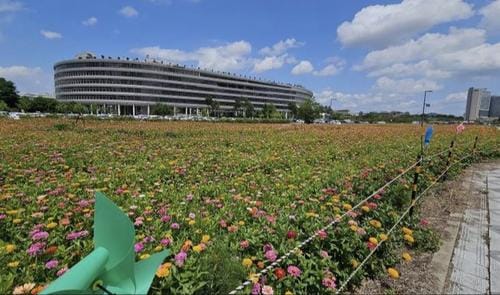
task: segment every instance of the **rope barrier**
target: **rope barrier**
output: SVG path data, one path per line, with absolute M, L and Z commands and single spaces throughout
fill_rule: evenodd
M 320 231 L 325 231 L 337 223 L 338 223 L 352 211 L 363 205 L 366 202 L 407 173 L 424 160 L 421 156 L 417 161 L 407 168 L 402 172 L 379 188 L 367 197 L 358 203 L 349 210 L 322 228 L 318 230 L 312 235 L 292 249 L 287 252 L 255 275 L 257 279 L 271 271 L 283 261 L 309 243 L 318 236 Z M 474 155 L 472 154 L 464 157 L 458 161 L 448 166 L 440 176 L 416 198 L 404 213 L 403 217 L 407 214 L 420 198 L 431 186 L 435 185 L 452 166 L 464 160 L 464 159 Z M 230 292 L 229 295 L 233 295 L 241 291 L 247 286 L 251 284 L 252 280 L 247 280 Z M 453 149 L 453 147 L 449 147 L 444 150 L 426 157 L 425 159 L 433 158 L 443 154 Z M 379 246 L 383 241 L 378 244 L 365 260 L 359 265 L 362 266 Z M 358 269 L 356 269 L 347 280 L 345 284 L 354 276 Z M 389 232 L 389 234 L 393 231 L 394 226 Z M 344 284 L 341 288 L 345 287 Z M 339 289 L 338 294 L 341 289 Z
M 420 198 L 443 177 L 449 170 L 452 167 L 456 164 L 461 163 L 465 159 L 473 155 L 468 155 L 464 157 L 448 166 L 441 174 L 441 175 L 434 180 L 425 190 L 421 192 L 395 223 L 387 233 L 388 238 L 389 240 L 390 235 L 394 230 L 401 222 L 415 205 Z M 349 282 L 354 276 L 364 265 L 375 252 L 385 241 L 381 240 L 376 246 L 362 262 L 358 266 L 340 287 L 335 293 L 338 294 L 346 287 Z
M 347 216 L 349 212 L 363 205 L 367 201 L 374 197 L 378 193 L 387 187 L 407 173 L 423 160 L 420 159 L 407 168 L 405 170 L 368 196 L 338 218 L 337 218 L 322 228 L 318 230 L 312 235 L 292 249 L 283 255 L 255 275 L 258 278 L 272 270 L 279 264 L 295 252 L 299 250 L 312 241 L 316 237 L 318 236 L 320 231 L 325 231 L 331 227 L 335 224 L 340 222 L 343 218 Z M 243 289 L 252 283 L 252 280 L 247 280 L 228 294 L 232 295 L 235 294 Z

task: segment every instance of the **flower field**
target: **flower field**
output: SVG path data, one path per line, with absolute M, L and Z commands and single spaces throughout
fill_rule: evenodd
M 438 249 L 438 238 L 428 227 L 428 221 L 418 219 L 418 208 L 391 237 L 386 234 L 410 203 L 413 173 L 409 173 L 354 210 L 354 206 L 414 162 L 419 152 L 424 128 L 412 125 L 373 125 L 327 126 L 201 123 L 193 122 L 154 122 L 89 120 L 76 126 L 68 119 L 46 119 L 0 120 L 0 293 L 36 293 L 92 251 L 93 197 L 96 191 L 103 192 L 127 213 L 137 229 L 135 249 L 138 261 L 166 248 L 173 253 L 158 270 L 151 289 L 152 293 L 168 292 L 189 294 L 228 293 L 246 280 L 253 282 L 244 288 L 244 293 L 277 294 L 333 293 L 378 243 L 387 240 L 349 283 L 349 289 L 366 277 L 387 276 L 396 279 L 400 276 L 396 265 L 411 263 L 413 253 Z M 500 133 L 494 128 L 471 126 L 455 137 L 455 126 L 434 126 L 434 134 L 427 155 L 446 150 L 451 140 L 455 138 L 452 161 L 471 153 L 475 136 L 479 138 L 476 155 L 468 159 L 465 164 L 487 157 L 499 157 Z M 285 259 L 263 276 L 255 275 L 271 263 L 345 212 L 349 215 L 327 231 L 320 231 L 313 241 Z M 444 170 L 447 152 L 425 162 L 419 184 L 420 191 Z M 459 164 L 449 171 L 451 177 L 459 172 L 463 165 Z

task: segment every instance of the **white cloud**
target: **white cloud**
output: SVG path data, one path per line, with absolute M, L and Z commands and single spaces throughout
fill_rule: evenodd
M 339 70 L 334 64 L 331 64 L 324 67 L 324 68 L 318 71 L 314 71 L 313 74 L 317 76 L 331 76 L 336 74 L 340 71 Z
M 313 65 L 308 61 L 306 60 L 302 60 L 304 61 L 300 61 L 292 70 L 291 73 L 295 75 L 299 75 L 309 73 L 313 71 L 314 69 Z
M 489 31 L 487 32 L 495 35 L 499 34 L 500 28 L 500 0 L 495 0 L 489 4 L 484 7 L 480 9 L 479 13 L 483 16 L 480 23 L 480 26 L 485 28 Z
M 186 51 L 175 49 L 165 49 L 158 46 L 132 49 L 132 53 L 153 58 L 163 59 L 172 62 L 183 63 L 192 61 L 197 62 L 198 67 L 220 70 L 235 70 L 244 68 L 251 64 L 251 61 L 248 56 L 251 52 L 251 44 L 243 40 L 216 47 L 202 47 L 193 51 Z
M 386 93 L 411 94 L 423 92 L 426 90 L 438 90 L 442 88 L 442 86 L 433 81 L 428 80 L 424 79 L 417 80 L 409 78 L 410 79 L 401 79 L 397 80 L 386 77 L 382 77 L 376 80 L 374 87 L 375 89 L 381 92 Z
M 459 74 L 471 73 L 477 75 L 486 75 L 491 73 L 500 71 L 500 43 L 492 44 L 485 43 L 477 46 L 454 52 L 445 53 L 439 57 L 438 62 L 440 67 L 446 68 L 456 72 Z
M 428 33 L 415 40 L 411 40 L 401 45 L 391 46 L 382 50 L 371 51 L 364 59 L 362 65 L 354 68 L 360 70 L 391 65 L 397 63 L 409 62 L 424 59 L 432 59 L 439 55 L 477 46 L 484 43 L 486 39 L 485 31 L 480 29 L 458 29 L 451 27 L 448 34 L 434 33 Z
M 47 39 L 58 39 L 62 38 L 62 34 L 61 34 L 57 32 L 49 31 L 45 30 L 41 30 L 40 33 Z
M 0 13 L 4 13 L 15 12 L 20 10 L 23 9 L 23 5 L 21 2 L 17 1 L 4 0 L 0 0 Z
M 452 21 L 469 18 L 473 15 L 473 10 L 471 5 L 462 0 L 449 0 L 443 1 L 421 0 L 404 0 L 398 4 L 368 6 L 357 12 L 352 21 L 347 21 L 341 24 L 337 29 L 338 39 L 345 46 L 359 46 L 380 47 L 392 44 L 398 43 L 417 34 L 425 31 L 436 25 Z
M 4 77 L 5 79 L 10 80 L 14 82 L 18 91 L 21 93 L 49 93 L 53 92 L 53 79 L 52 75 L 47 74 L 39 67 L 29 67 L 18 65 L 12 65 L 14 66 L 2 67 L 0 65 L 0 77 Z
M 15 65 L 15 66 L 4 67 L 0 67 L 0 76 L 5 78 L 8 79 L 13 79 L 23 77 L 28 77 L 40 74 L 42 72 L 41 68 L 37 67 L 35 68 L 31 68 L 23 66 L 19 66 Z
M 272 47 L 266 47 L 262 48 L 259 52 L 261 55 L 272 56 L 277 56 L 282 54 L 286 52 L 288 49 L 300 47 L 304 45 L 304 43 L 303 42 L 299 42 L 295 39 L 293 38 L 289 38 L 285 40 L 281 40 L 273 45 Z
M 82 24 L 86 26 L 92 26 L 96 25 L 98 21 L 96 17 L 91 17 L 87 19 L 83 21 L 82 20 Z
M 454 93 L 451 93 L 446 96 L 445 101 L 448 102 L 452 103 L 455 102 L 465 102 L 467 98 L 467 92 L 458 92 Z
M 254 66 L 253 71 L 259 73 L 270 70 L 275 69 L 281 68 L 284 65 L 285 61 L 286 55 L 281 55 L 283 56 L 269 56 L 262 59 L 256 61 Z
M 394 78 L 397 77 L 401 78 L 403 77 L 420 76 L 432 79 L 442 79 L 449 78 L 452 74 L 448 71 L 442 70 L 437 68 L 431 61 L 427 60 L 423 60 L 416 63 L 397 63 L 390 66 L 381 68 L 368 73 L 368 77 L 375 77 L 386 76 Z
M 130 18 L 138 16 L 139 13 L 134 7 L 130 6 L 123 6 L 119 11 L 120 14 L 126 17 Z

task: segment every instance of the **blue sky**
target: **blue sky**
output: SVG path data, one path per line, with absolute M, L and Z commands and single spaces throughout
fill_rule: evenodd
M 53 64 L 58 61 L 71 58 L 79 52 L 88 51 L 109 56 L 150 57 L 178 63 L 216 69 L 281 81 L 301 84 L 314 92 L 318 101 L 326 105 L 335 97 L 334 108 L 347 108 L 353 111 L 392 110 L 419 112 L 424 89 L 435 90 L 430 96 L 431 111 L 456 114 L 464 113 L 466 92 L 469 86 L 489 88 L 493 93 L 500 94 L 500 0 L 405 0 L 401 1 L 263 0 L 242 1 L 236 0 L 140 0 L 119 1 L 40 0 L 0 0 L 0 75 L 14 81 L 21 93 L 53 93 Z

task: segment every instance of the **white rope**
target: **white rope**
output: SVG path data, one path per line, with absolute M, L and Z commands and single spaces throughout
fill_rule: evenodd
M 389 181 L 370 195 L 361 201 L 356 205 L 342 215 L 331 222 L 324 227 L 317 231 L 311 236 L 302 242 L 297 246 L 278 258 L 277 260 L 256 274 L 255 275 L 256 278 L 260 278 L 260 277 L 273 269 L 280 263 L 294 253 L 298 251 L 313 240 L 316 236 L 317 237 L 320 231 L 325 231 L 331 227 L 336 223 L 340 222 L 349 212 L 359 207 L 378 193 L 400 178 L 422 161 L 422 159 L 421 158 L 394 178 Z M 228 294 L 233 295 L 242 290 L 251 283 L 251 280 L 247 280 Z
M 432 183 L 423 191 L 419 194 L 398 220 L 391 228 L 387 233 L 388 238 L 389 240 L 390 235 L 399 224 L 415 205 L 418 200 L 433 186 L 448 172 L 450 168 L 456 164 L 461 162 L 468 157 L 473 155 L 468 155 L 464 157 L 448 166 L 439 177 L 436 178 L 433 183 Z M 346 287 L 349 282 L 354 276 L 364 265 L 375 252 L 385 241 L 381 240 L 376 246 L 369 254 L 357 267 L 346 280 L 336 292 L 338 294 Z

